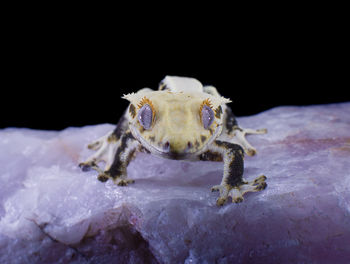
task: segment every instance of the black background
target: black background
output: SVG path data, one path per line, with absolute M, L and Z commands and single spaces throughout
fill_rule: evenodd
M 176 23 L 155 29 L 154 25 L 163 26 L 159 22 L 149 25 L 138 22 L 134 25 L 123 20 L 123 25 L 113 20 L 113 16 L 106 20 L 99 20 L 89 17 L 82 19 L 66 19 L 59 16 L 32 16 L 19 20 L 11 19 L 6 25 L 3 41 L 2 62 L 3 68 L 0 127 L 26 127 L 38 129 L 63 129 L 70 126 L 80 126 L 103 123 L 116 123 L 126 107 L 128 103 L 120 98 L 123 94 L 135 91 L 144 87 L 156 88 L 165 75 L 173 75 L 195 77 L 204 84 L 213 85 L 225 96 L 232 100 L 231 106 L 237 116 L 252 115 L 276 106 L 287 105 L 306 105 L 342 102 L 350 101 L 348 94 L 349 86 L 348 76 L 349 58 L 347 35 L 344 30 L 345 16 L 334 14 L 330 16 L 324 14 L 313 16 L 308 13 L 302 15 L 290 15 L 285 18 L 285 13 L 275 17 L 261 16 L 230 20 L 230 16 L 218 24 L 207 19 L 206 23 L 182 24 Z

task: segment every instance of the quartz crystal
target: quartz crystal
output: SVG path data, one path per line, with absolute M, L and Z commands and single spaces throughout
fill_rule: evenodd
M 66 129 L 62 131 L 41 131 L 28 129 L 10 128 L 0 130 L 0 263 L 332 263 L 350 263 L 350 103 L 337 104 L 300 107 L 277 107 L 254 116 L 237 118 L 240 126 L 248 128 L 268 128 L 268 134 L 247 136 L 248 140 L 258 151 L 257 156 L 245 158 L 245 179 L 250 180 L 262 174 L 267 176 L 267 188 L 260 192 L 247 194 L 241 204 L 228 203 L 221 207 L 216 206 L 217 193 L 209 192 L 212 186 L 220 183 L 223 171 L 223 162 L 191 162 L 164 159 L 141 153 L 129 165 L 128 174 L 136 183 L 125 187 L 118 187 L 110 181 L 102 183 L 97 180 L 96 171 L 82 172 L 78 164 L 93 153 L 85 146 L 114 128 L 109 124 Z

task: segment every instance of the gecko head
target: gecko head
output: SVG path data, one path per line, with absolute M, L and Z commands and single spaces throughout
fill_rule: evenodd
M 129 100 L 130 104 L 127 112 L 130 129 L 133 135 L 147 150 L 156 155 L 172 159 L 188 159 L 203 152 L 205 148 L 219 136 L 222 130 L 223 119 L 222 108 L 223 104 L 230 102 L 228 99 L 211 95 L 203 92 L 186 92 L 154 91 L 150 89 L 143 89 L 136 93 L 126 94 L 123 98 Z

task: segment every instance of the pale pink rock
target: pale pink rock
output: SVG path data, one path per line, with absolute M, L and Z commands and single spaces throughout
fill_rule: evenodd
M 10 128 L 0 131 L 0 263 L 112 263 L 217 263 L 350 263 L 350 103 L 339 104 L 302 107 L 279 107 L 254 116 L 239 118 L 239 124 L 243 127 L 268 129 L 268 135 L 249 136 L 248 140 L 258 149 L 258 155 L 245 158 L 245 178 L 252 179 L 263 173 L 267 176 L 268 187 L 262 192 L 248 194 L 242 204 L 227 204 L 219 209 L 215 204 L 218 193 L 210 193 L 210 187 L 220 182 L 223 169 L 223 163 L 207 162 L 188 162 L 163 159 L 140 153 L 128 168 L 129 177 L 136 180 L 136 184 L 126 187 L 119 187 L 110 182 L 102 183 L 97 180 L 94 172 L 82 172 L 77 165 L 91 153 L 86 147 L 87 143 L 103 135 L 115 127 L 107 124 L 80 128 L 71 128 L 58 132 L 52 132 Z

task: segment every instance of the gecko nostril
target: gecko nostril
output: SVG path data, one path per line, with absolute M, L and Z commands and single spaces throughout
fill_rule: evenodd
M 191 147 L 193 146 L 191 142 L 189 141 L 187 145 L 187 149 L 193 148 Z
M 163 147 L 164 151 L 167 151 L 167 153 L 170 149 L 170 143 L 167 141 L 164 145 Z

